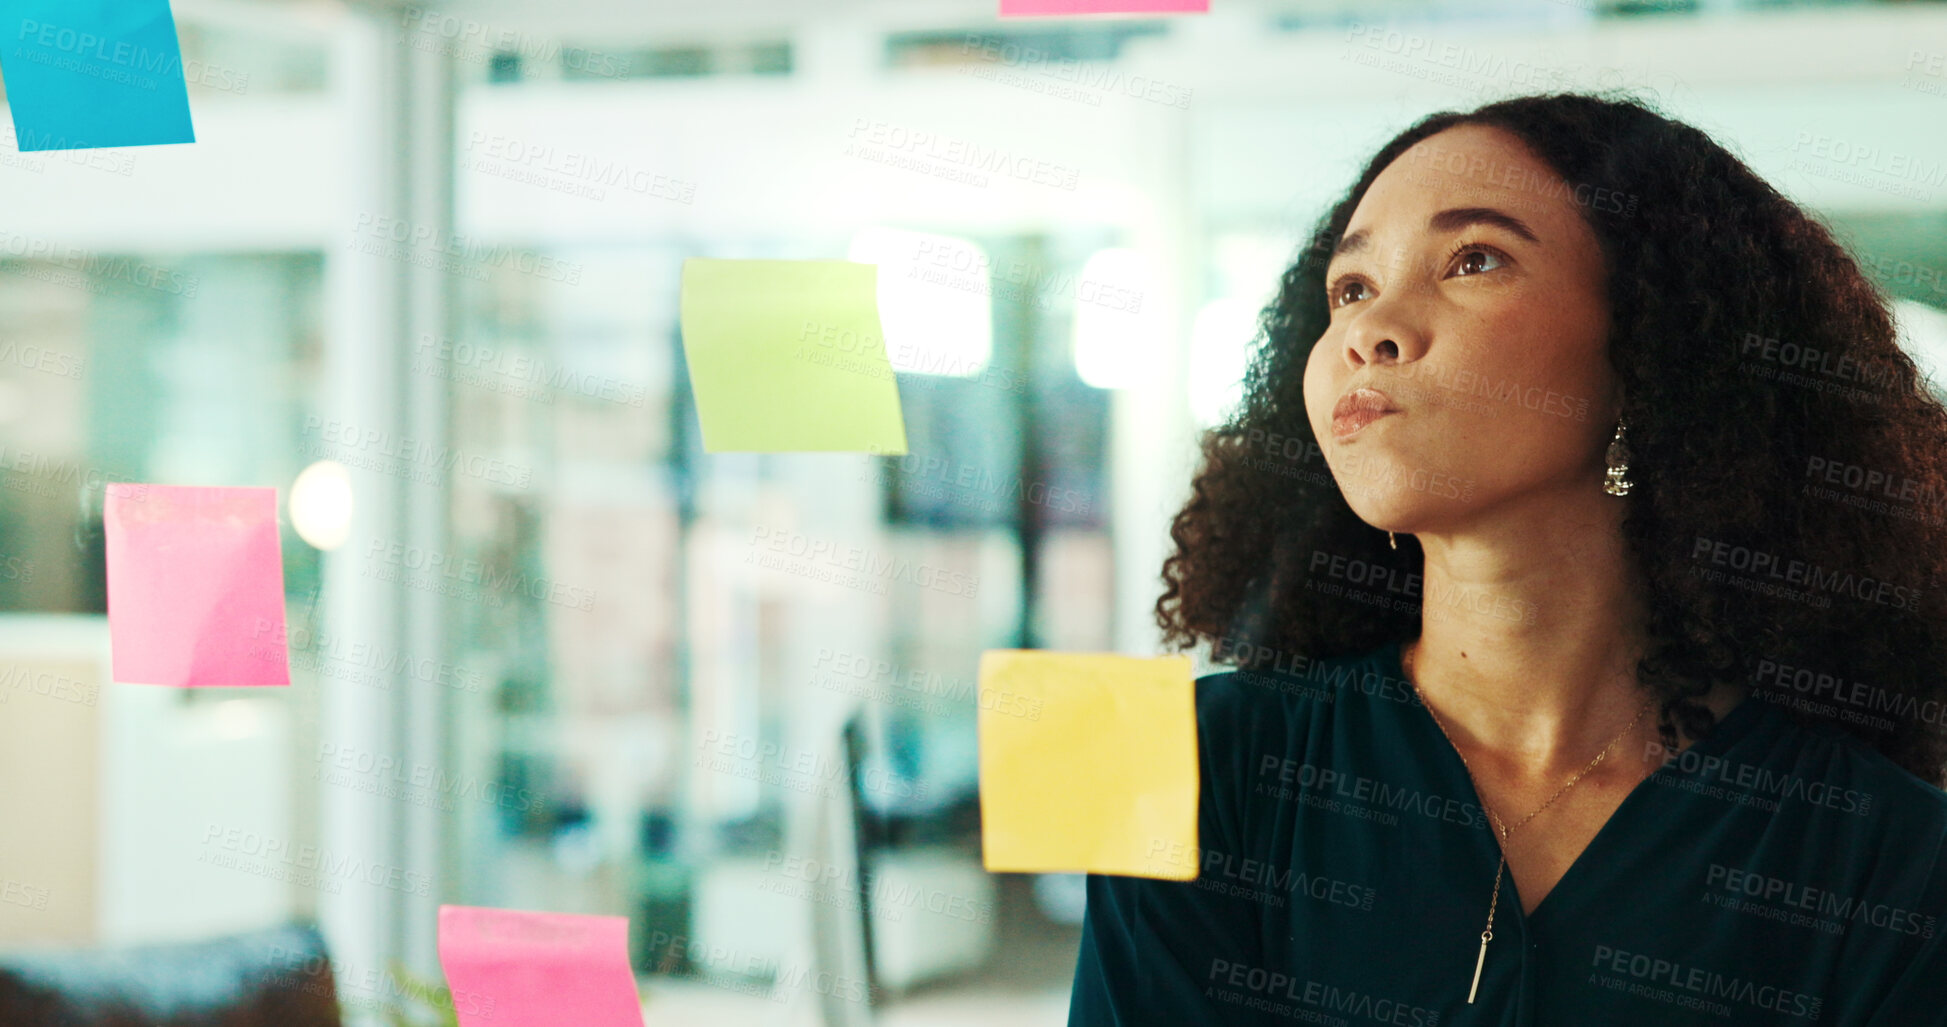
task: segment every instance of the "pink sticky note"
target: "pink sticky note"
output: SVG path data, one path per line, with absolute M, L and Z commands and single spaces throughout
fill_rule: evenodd
M 197 487 L 108 483 L 104 512 L 108 613 L 114 682 L 179 686 L 286 686 L 290 684 L 285 638 L 284 591 L 274 489 Z
M 641 1004 L 627 952 L 627 918 L 443 905 L 439 909 L 437 948 L 461 1027 L 643 1027 Z
M 1183 13 L 1208 13 L 1210 0 L 1000 0 L 1000 13 L 1002 17 L 1045 15 L 1120 14 Z

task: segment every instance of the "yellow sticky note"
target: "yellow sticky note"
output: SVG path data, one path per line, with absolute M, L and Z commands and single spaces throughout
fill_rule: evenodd
M 877 310 L 876 265 L 839 261 L 730 260 L 686 259 L 682 274 L 680 309 L 683 343 L 707 452 L 794 452 L 843 451 L 905 454 L 907 447 L 898 393 Z
M 985 868 L 1005 872 L 1089 872 L 1174 880 L 1194 880 L 1197 874 L 1199 772 L 1192 665 L 1189 655 L 1151 658 L 1022 650 L 992 650 L 982 654 L 979 670 L 980 797 Z

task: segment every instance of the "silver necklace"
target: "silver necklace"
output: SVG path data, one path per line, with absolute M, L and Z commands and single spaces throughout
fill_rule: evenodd
M 1501 853 L 1485 929 L 1481 934 L 1481 943 L 1467 1002 L 1474 1004 L 1488 943 L 1493 937 L 1492 926 L 1498 902 L 1499 886 L 1506 864 L 1504 843 L 1513 830 L 1525 824 L 1601 762 L 1621 739 L 1627 735 L 1655 703 L 1653 696 L 1625 728 L 1586 766 L 1575 774 L 1540 806 L 1509 828 L 1482 798 L 1482 805 L 1494 822 L 1500 835 L 1497 845 Z M 1460 758 L 1472 781 L 1471 767 L 1439 717 L 1426 701 L 1417 684 L 1411 680 L 1410 667 L 1408 671 L 1408 683 Z M 1475 781 L 1477 796 L 1480 789 Z

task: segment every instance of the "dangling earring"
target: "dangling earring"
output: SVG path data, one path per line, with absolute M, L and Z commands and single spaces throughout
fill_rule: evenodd
M 1629 469 L 1628 462 L 1630 454 L 1624 439 L 1624 424 L 1619 420 L 1615 434 L 1608 448 L 1606 458 L 1607 468 L 1604 490 L 1608 495 L 1626 496 L 1633 484 L 1625 477 Z
M 1397 550 L 1397 544 L 1394 532 L 1388 530 L 1389 544 L 1393 550 Z

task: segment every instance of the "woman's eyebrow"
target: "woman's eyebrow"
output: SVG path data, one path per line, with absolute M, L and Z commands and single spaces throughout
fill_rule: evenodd
M 1538 242 L 1538 237 L 1521 219 L 1498 209 L 1482 207 L 1447 208 L 1430 216 L 1427 227 L 1428 232 L 1442 234 L 1450 233 L 1473 224 L 1488 224 L 1501 227 L 1530 242 Z M 1352 255 L 1365 249 L 1370 244 L 1370 233 L 1366 228 L 1345 235 L 1334 248 L 1328 259 L 1328 264 L 1339 257 Z

